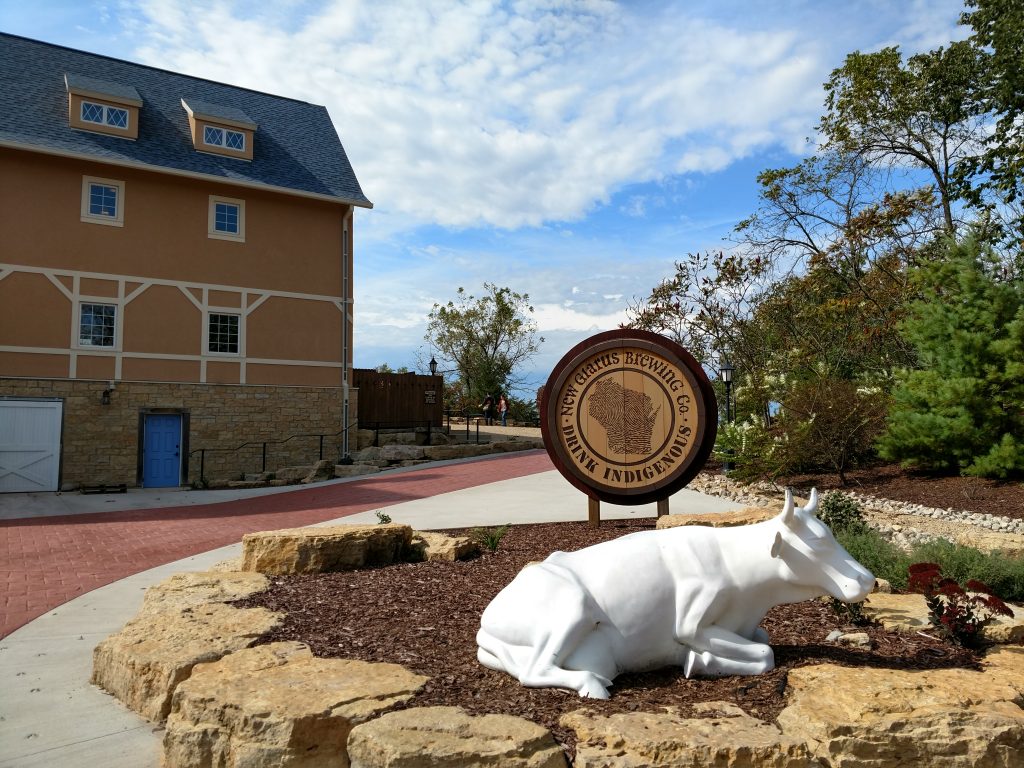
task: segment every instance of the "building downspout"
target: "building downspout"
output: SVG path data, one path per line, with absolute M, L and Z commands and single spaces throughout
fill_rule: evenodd
M 351 352 L 349 343 L 350 323 L 349 314 L 353 304 L 351 275 L 353 262 L 350 245 L 351 223 L 353 219 L 354 208 L 350 205 L 343 219 L 342 275 L 342 290 L 343 298 L 341 340 L 342 370 L 342 433 L 341 458 L 344 463 L 350 463 L 349 427 L 350 423 L 349 361 Z

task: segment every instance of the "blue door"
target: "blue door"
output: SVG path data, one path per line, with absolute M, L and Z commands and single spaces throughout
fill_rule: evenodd
M 147 488 L 166 487 L 176 487 L 180 484 L 181 464 L 180 452 L 181 438 L 181 416 L 177 414 L 147 414 L 145 418 L 144 433 L 143 486 Z

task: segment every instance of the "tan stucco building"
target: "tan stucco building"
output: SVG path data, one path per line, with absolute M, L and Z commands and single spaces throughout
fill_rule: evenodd
M 355 391 L 349 387 L 352 361 L 352 276 L 354 208 L 369 207 L 325 108 L 9 35 L 0 35 L 0 79 L 8 85 L 9 108 L 0 113 L 0 284 L 0 492 L 105 485 L 165 487 L 236 475 L 346 453 L 347 427 L 355 425 Z

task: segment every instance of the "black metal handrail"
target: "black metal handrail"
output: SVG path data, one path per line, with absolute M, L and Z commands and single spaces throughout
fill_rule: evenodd
M 197 448 L 189 452 L 190 459 L 195 453 L 200 453 L 200 478 L 205 480 L 205 457 L 207 452 L 236 452 L 246 447 L 258 445 L 262 445 L 262 467 L 261 472 L 266 472 L 267 450 L 267 445 L 280 445 L 299 437 L 319 437 L 319 460 L 324 460 L 324 437 L 336 437 L 345 433 L 346 428 L 334 433 L 297 433 L 280 440 L 252 441 L 245 442 L 233 448 Z M 354 421 L 349 424 L 349 431 L 358 424 L 358 421 Z

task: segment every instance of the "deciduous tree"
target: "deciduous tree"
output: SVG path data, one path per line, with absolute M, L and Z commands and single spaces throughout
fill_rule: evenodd
M 486 395 L 518 389 L 520 382 L 517 372 L 538 350 L 543 338 L 537 336 L 536 322 L 529 317 L 533 312 L 528 295 L 517 293 L 508 288 L 484 283 L 484 295 L 478 298 L 459 287 L 456 299 L 443 305 L 435 304 L 429 315 L 425 339 L 443 359 L 442 366 L 453 368 L 459 379 L 466 398 L 471 402 L 479 402 Z

